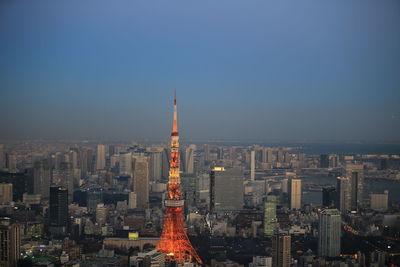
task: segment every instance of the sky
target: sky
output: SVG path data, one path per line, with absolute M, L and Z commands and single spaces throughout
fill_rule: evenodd
M 330 141 L 400 142 L 400 1 L 341 0 L 329 1 L 243 0 L 161 1 L 106 1 L 102 0 L 40 1 L 0 1 L 0 139 L 101 139 L 130 140 L 147 138 L 152 139 L 167 139 L 171 131 L 173 88 L 177 89 L 180 135 L 187 139 L 224 139 L 309 142 Z

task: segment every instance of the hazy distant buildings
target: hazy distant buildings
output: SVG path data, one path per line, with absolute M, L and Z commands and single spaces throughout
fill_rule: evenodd
M 289 201 L 289 205 L 290 209 L 300 209 L 301 207 L 301 197 L 302 193 L 301 188 L 301 179 L 291 178 L 289 179 L 288 180 L 288 189 Z
M 0 144 L 0 170 L 1 170 L 5 169 L 6 161 L 6 157 L 5 148 L 4 144 Z
M 256 164 L 255 151 L 253 150 L 251 151 L 250 162 L 250 180 L 253 181 L 255 180 L 255 172 Z
M 320 168 L 329 168 L 329 155 L 325 154 L 321 154 L 320 157 Z
M 97 146 L 97 153 L 96 164 L 96 168 L 97 170 L 101 170 L 105 169 L 106 159 L 106 146 L 104 144 L 100 144 L 98 145 Z
M 20 225 L 16 224 L 11 224 L 9 218 L 0 218 L 0 267 L 15 267 L 19 266 L 18 261 L 20 257 L 21 237 L 21 229 Z
M 319 224 L 318 247 L 318 255 L 322 257 L 335 257 L 340 255 L 341 241 L 341 213 L 336 209 L 324 209 L 319 214 Z
M 57 175 L 53 178 L 55 178 L 54 182 L 56 185 L 60 185 L 68 189 L 68 197 L 69 203 L 71 203 L 73 199 L 74 185 L 74 176 L 73 174 L 72 163 L 63 162 L 60 164 L 60 168 L 57 173 Z
M 388 197 L 389 191 L 387 190 L 385 190 L 383 194 L 379 194 L 375 193 L 376 194 L 370 194 L 370 207 L 372 210 L 381 211 L 386 211 L 388 208 Z
M 186 174 L 194 174 L 194 155 L 196 148 L 196 146 L 194 145 L 190 145 L 184 149 L 182 154 L 183 158 L 183 172 Z
M 143 209 L 147 209 L 149 206 L 149 187 L 148 166 L 148 162 L 147 157 L 135 157 L 134 162 L 133 185 L 133 190 L 136 194 L 137 198 L 137 208 Z
M 215 167 L 212 171 L 210 175 L 210 194 L 211 192 L 210 201 L 212 207 L 214 205 L 215 211 L 234 210 L 239 210 L 243 208 L 244 200 L 243 174 L 241 170 L 237 168 L 225 169 L 222 167 Z
M 277 234 L 273 236 L 272 241 L 272 266 L 281 267 L 289 267 L 291 263 L 291 235 Z
M 265 163 L 272 163 L 273 161 L 273 153 L 272 149 L 268 148 L 263 148 L 262 151 L 262 162 Z
M 336 186 L 337 194 L 337 206 L 341 212 L 345 213 L 351 210 L 351 192 L 352 186 L 350 178 L 344 177 L 338 177 L 337 180 L 337 188 Z
M 123 177 L 131 177 L 132 173 L 132 153 L 128 152 L 123 152 L 125 153 L 120 153 L 119 160 L 119 175 Z
M 51 181 L 51 172 L 49 164 L 47 160 L 42 160 L 35 162 L 33 172 L 33 193 L 36 194 L 40 194 L 42 199 L 47 199 L 49 198 L 49 194 Z
M 9 203 L 13 201 L 13 185 L 10 183 L 0 183 L 0 204 L 7 203 Z
M 264 234 L 270 236 L 274 234 L 277 227 L 276 209 L 277 203 L 277 196 L 272 195 L 268 195 L 264 203 Z

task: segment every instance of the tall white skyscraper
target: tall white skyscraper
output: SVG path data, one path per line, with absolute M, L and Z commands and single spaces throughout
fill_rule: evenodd
M 106 157 L 106 148 L 104 144 L 101 144 L 97 145 L 97 155 L 96 166 L 97 170 L 101 170 L 105 169 Z
M 341 213 L 336 209 L 324 209 L 319 214 L 319 225 L 318 248 L 318 255 L 322 257 L 335 257 L 340 255 L 341 246 L 340 241 L 341 243 Z
M 290 209 L 300 209 L 301 207 L 301 197 L 302 193 L 301 186 L 301 179 L 291 178 L 288 180 L 288 187 L 289 201 L 289 205 Z
M 184 160 L 183 164 L 184 168 L 184 172 L 187 174 L 193 174 L 194 172 L 194 153 L 196 149 L 196 146 L 192 144 L 184 150 L 183 156 Z
M 339 210 L 343 213 L 347 212 L 351 210 L 351 191 L 352 187 L 350 178 L 344 177 L 338 177 L 337 180 L 337 207 L 339 207 Z
M 160 147 L 151 147 L 146 149 L 149 156 L 149 179 L 152 181 L 157 181 L 161 180 L 162 174 L 162 155 L 164 148 Z
M 255 171 L 256 165 L 255 152 L 253 149 L 251 152 L 250 173 L 251 182 L 252 181 L 256 180 L 255 179 Z

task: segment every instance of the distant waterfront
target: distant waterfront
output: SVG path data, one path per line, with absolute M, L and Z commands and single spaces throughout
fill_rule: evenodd
M 365 179 L 365 187 L 364 192 L 366 198 L 371 193 L 383 193 L 384 190 L 389 190 L 389 201 L 400 202 L 400 181 L 388 180 Z M 303 204 L 310 203 L 317 205 L 322 205 L 322 192 L 313 192 L 308 192 L 302 195 L 302 200 Z M 324 177 L 322 178 L 304 178 L 301 180 L 317 184 L 327 185 L 330 184 L 336 186 L 336 179 L 332 177 Z

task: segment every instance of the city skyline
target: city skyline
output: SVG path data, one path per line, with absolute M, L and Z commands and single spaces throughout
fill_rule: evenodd
M 158 9 L 146 3 L 123 2 L 119 5 L 100 2 L 58 4 L 45 1 L 41 3 L 1 3 L 0 34 L 4 40 L 0 45 L 0 123 L 7 126 L 1 130 L 0 139 L 142 139 L 147 138 L 164 139 L 168 132 L 168 118 L 171 114 L 165 99 L 170 97 L 173 88 L 177 88 L 182 105 L 182 134 L 189 139 L 228 139 L 280 141 L 340 141 L 399 142 L 400 112 L 398 105 L 400 99 L 399 82 L 400 36 L 396 27 L 400 22 L 397 2 L 376 3 L 372 2 L 300 3 L 255 2 L 250 4 L 223 1 L 191 4 L 183 2 L 166 3 L 158 2 Z

